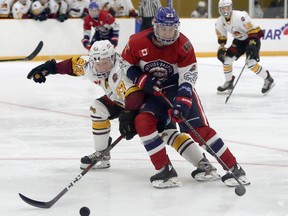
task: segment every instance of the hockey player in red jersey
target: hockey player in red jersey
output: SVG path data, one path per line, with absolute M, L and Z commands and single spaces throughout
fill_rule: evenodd
M 108 11 L 99 9 L 99 5 L 95 2 L 91 2 L 88 9 L 89 13 L 84 19 L 84 26 L 83 24 L 84 31 L 84 35 L 82 41 L 84 47 L 88 50 L 90 50 L 91 45 L 96 41 L 103 40 L 109 40 L 114 46 L 115 48 L 118 44 L 119 30 L 119 25 L 116 21 L 115 19 Z M 90 38 L 91 36 L 91 32 L 92 28 L 95 28 L 95 32 L 92 38 Z
M 141 88 L 150 95 L 145 102 L 134 121 L 137 132 L 150 156 L 151 161 L 159 172 L 150 178 L 153 185 L 161 185 L 177 176 L 177 174 L 168 158 L 165 148 L 165 144 L 159 135 L 157 129 L 157 124 L 169 121 L 169 117 L 175 122 L 179 123 L 181 132 L 188 132 L 196 142 L 203 146 L 201 141 L 182 121 L 182 116 L 190 123 L 217 155 L 238 178 L 245 185 L 250 184 L 244 171 L 237 162 L 236 159 L 213 128 L 211 128 L 205 114 L 195 88 L 198 72 L 196 58 L 192 44 L 184 35 L 179 32 L 179 26 L 180 24 L 178 16 L 173 8 L 165 7 L 159 8 L 155 17 L 154 30 L 152 28 L 131 36 L 122 54 L 123 58 L 130 63 L 132 68 L 136 65 L 141 67 L 142 71 L 137 73 L 133 70 L 127 70 L 127 75 L 137 86 Z M 229 171 L 222 177 L 222 181 L 229 186 L 236 186 L 238 184 Z M 163 98 L 154 90 L 154 86 L 160 88 L 165 96 L 170 100 L 173 105 L 172 110 Z M 169 186 L 173 186 L 173 182 Z

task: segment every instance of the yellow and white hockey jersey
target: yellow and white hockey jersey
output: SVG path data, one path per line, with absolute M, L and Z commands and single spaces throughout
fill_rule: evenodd
M 126 73 L 130 65 L 121 58 L 120 55 L 116 54 L 116 60 L 115 65 L 110 74 L 107 80 L 98 79 L 96 75 L 90 69 L 88 64 L 89 56 L 83 56 L 76 58 L 72 58 L 72 68 L 73 72 L 76 76 L 80 76 L 84 75 L 90 79 L 94 83 L 102 88 L 107 96 L 114 102 L 123 107 L 125 107 L 125 98 L 131 93 L 139 90 L 139 88 L 135 86 L 131 80 L 127 78 Z
M 262 31 L 260 27 L 253 24 L 250 17 L 246 11 L 241 11 L 233 10 L 230 20 L 228 21 L 222 16 L 219 17 L 216 21 L 215 28 L 218 39 L 218 43 L 221 44 L 226 44 L 227 40 L 227 36 L 228 32 L 232 35 L 233 38 L 243 41 L 247 39 L 247 38 L 254 37 L 259 38 L 263 36 L 263 35 Z

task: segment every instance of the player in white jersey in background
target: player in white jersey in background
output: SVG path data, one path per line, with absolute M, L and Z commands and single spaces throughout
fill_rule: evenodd
M 73 18 L 77 18 L 84 17 L 86 14 L 85 8 L 86 9 L 88 8 L 90 1 L 91 0 L 66 0 L 66 1 L 68 8 L 68 13 L 69 17 Z
M 32 2 L 31 0 L 19 0 L 15 2 L 12 8 L 12 15 L 14 19 L 20 19 L 31 18 L 31 14 L 29 12 Z
M 146 96 L 144 92 L 134 85 L 126 76 L 126 70 L 131 67 L 116 53 L 112 44 L 107 40 L 96 41 L 92 46 L 89 52 L 89 56 L 74 57 L 57 63 L 53 60 L 48 61 L 38 66 L 29 72 L 27 78 L 32 79 L 38 83 L 42 83 L 46 81 L 46 77 L 50 74 L 65 74 L 73 76 L 79 76 L 86 75 L 92 82 L 104 89 L 105 95 L 94 100 L 90 108 L 90 114 L 92 122 L 92 130 L 94 141 L 94 147 L 96 152 L 88 156 L 81 158 L 81 169 L 86 168 L 111 142 L 110 133 L 111 127 L 110 120 L 124 117 L 127 110 L 137 113 L 142 105 L 143 101 Z M 210 163 L 201 152 L 197 144 L 185 133 L 180 133 L 175 129 L 165 128 L 163 139 L 170 145 L 177 150 L 180 155 L 197 168 L 192 175 L 197 181 L 208 181 L 215 180 L 219 178 L 215 168 Z M 97 163 L 94 168 L 110 168 L 110 154 L 103 158 L 103 160 Z M 126 133 L 126 139 L 132 139 L 136 133 L 135 128 L 133 133 Z M 133 101 L 133 106 L 129 106 L 131 99 Z M 135 66 L 134 70 L 142 70 Z M 134 101 L 138 101 L 135 106 Z
M 253 72 L 264 80 L 264 84 L 261 91 L 265 95 L 267 95 L 271 89 L 275 86 L 275 82 L 268 71 L 257 63 L 260 61 L 259 52 L 261 45 L 260 38 L 264 35 L 260 27 L 252 23 L 251 19 L 246 11 L 233 10 L 232 4 L 232 0 L 219 0 L 218 6 L 219 12 L 221 16 L 217 20 L 215 26 L 216 33 L 218 38 L 218 42 L 220 46 L 218 50 L 217 57 L 223 64 L 223 68 L 225 77 L 225 81 L 224 85 L 217 87 L 218 93 L 228 93 L 232 90 L 235 77 L 232 72 L 233 72 L 233 62 L 237 60 L 241 56 L 246 53 L 247 58 L 246 63 L 247 67 Z M 232 45 L 226 49 L 225 45 L 227 41 L 227 35 L 228 31 L 234 39 L 233 40 Z
M 37 0 L 33 2 L 31 6 L 31 13 L 33 17 L 33 19 L 41 21 L 44 21 L 48 19 L 50 14 L 49 1 L 50 0 Z
M 0 18 L 9 18 L 11 13 L 11 9 L 13 5 L 14 1 L 15 0 L 0 0 Z
M 59 22 L 63 22 L 68 19 L 68 8 L 67 4 L 65 0 L 51 0 L 49 1 L 50 13 L 51 13 L 49 17 L 50 18 L 54 18 L 58 20 Z
M 113 5 L 115 12 L 115 17 L 125 18 L 130 17 L 136 17 L 138 16 L 137 12 L 132 3 L 131 0 L 115 0 Z

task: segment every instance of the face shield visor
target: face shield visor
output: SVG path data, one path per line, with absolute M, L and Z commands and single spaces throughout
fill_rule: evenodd
M 90 9 L 87 11 L 89 11 L 89 15 L 94 19 L 98 19 L 100 11 L 98 11 L 100 10 L 95 8 L 93 9 L 88 8 Z
M 228 19 L 230 18 L 232 11 L 232 5 L 230 4 L 220 4 L 218 7 L 219 13 L 220 15 Z
M 170 45 L 174 43 L 176 41 L 180 34 L 179 31 L 179 23 L 177 23 L 170 25 L 165 24 L 161 23 L 155 23 L 154 26 L 154 33 L 157 39 L 157 41 L 164 45 Z
M 89 60 L 89 68 L 98 79 L 106 79 L 109 77 L 110 73 L 114 66 L 115 62 L 115 54 L 114 56 L 110 58 L 110 57 L 105 58 L 97 60 Z

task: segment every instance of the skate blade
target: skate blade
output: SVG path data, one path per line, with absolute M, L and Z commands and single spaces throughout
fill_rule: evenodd
M 226 90 L 222 92 L 221 91 L 217 91 L 217 94 L 220 95 L 229 95 L 230 94 L 232 90 Z
M 157 180 L 152 182 L 153 187 L 160 189 L 167 188 L 178 187 L 182 185 L 181 181 L 177 178 L 179 177 L 174 177 L 172 178 L 171 178 L 167 181 L 164 182 L 163 180 Z
M 236 187 L 240 184 L 233 178 L 229 178 L 231 179 L 227 179 L 226 181 L 223 182 L 227 185 L 225 186 L 232 187 Z M 242 176 L 237 179 L 244 185 L 249 185 L 251 184 L 246 177 L 247 176 Z
M 196 180 L 200 182 L 209 182 L 218 180 L 222 177 L 216 172 L 211 173 L 213 172 L 209 173 L 211 174 L 206 174 L 206 172 L 203 172 L 196 174 L 193 178 Z
M 109 161 L 101 161 L 99 164 L 99 162 L 91 168 L 94 170 L 97 169 L 107 169 L 111 167 L 109 166 L 111 166 Z M 83 162 L 80 166 L 81 171 L 82 170 L 86 169 L 89 165 L 90 164 L 83 164 Z
M 270 88 L 267 92 L 263 94 L 265 96 L 273 89 L 276 84 L 277 83 L 273 82 Z

